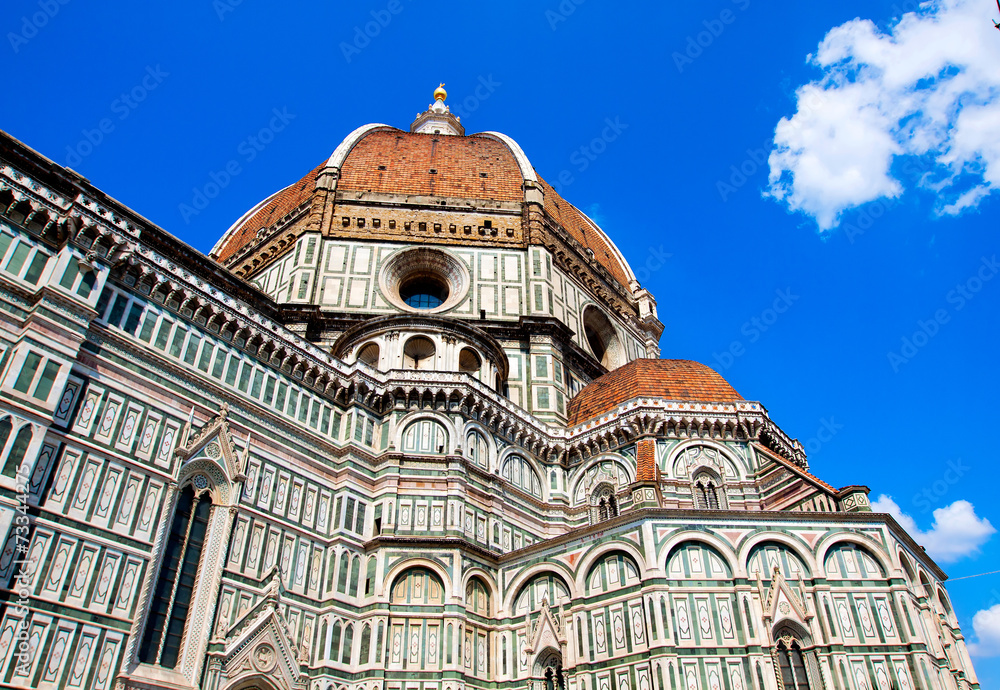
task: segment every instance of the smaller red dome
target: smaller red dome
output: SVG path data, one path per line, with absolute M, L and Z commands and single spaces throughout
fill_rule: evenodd
M 678 401 L 717 402 L 735 402 L 744 400 L 721 375 L 706 365 L 689 360 L 636 359 L 592 381 L 570 400 L 568 407 L 569 425 L 574 426 L 612 410 L 624 402 L 641 397 Z

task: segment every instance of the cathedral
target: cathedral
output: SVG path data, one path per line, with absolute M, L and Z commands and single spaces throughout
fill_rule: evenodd
M 541 178 L 517 142 L 498 132 L 467 133 L 440 88 L 407 130 L 383 124 L 361 125 L 330 151 L 316 151 L 316 167 L 251 208 L 223 233 L 207 257 L 9 134 L 0 138 L 0 687 L 107 690 L 952 690 L 980 688 L 944 584 L 946 575 L 890 516 L 871 512 L 865 486 L 833 487 L 811 474 L 803 446 L 713 369 L 692 361 L 660 358 L 657 306 L 609 235 Z

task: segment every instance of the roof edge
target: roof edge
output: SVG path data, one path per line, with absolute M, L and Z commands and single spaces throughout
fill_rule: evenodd
M 512 138 L 499 132 L 491 131 L 477 133 L 471 136 L 483 136 L 495 139 L 503 143 L 508 147 L 515 158 L 521 172 L 523 180 L 537 183 L 538 179 L 537 174 L 523 150 Z
M 254 206 L 239 218 L 236 222 L 231 225 L 223 235 L 215 244 L 209 252 L 209 257 L 213 258 L 217 257 L 235 232 L 259 210 L 269 203 L 275 198 L 288 189 L 298 183 L 298 180 L 280 189 L 264 199 Z
M 595 231 L 600 233 L 613 251 L 620 265 L 629 279 L 634 282 L 638 282 L 635 275 L 626 259 L 620 250 L 611 238 L 609 234 L 606 232 L 581 209 L 574 205 L 578 212 L 591 224 Z M 631 292 L 633 286 L 629 285 L 628 287 Z
M 335 149 L 326 163 L 326 167 L 334 167 L 339 169 L 347 157 L 360 140 L 376 129 L 385 128 L 403 131 L 389 125 L 381 123 L 370 123 L 359 127 L 349 133 Z

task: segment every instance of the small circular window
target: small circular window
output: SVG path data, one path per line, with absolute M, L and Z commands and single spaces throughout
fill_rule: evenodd
M 415 312 L 441 313 L 458 306 L 466 296 L 470 282 L 468 269 L 458 258 L 436 248 L 418 247 L 403 250 L 393 255 L 384 263 L 380 273 L 379 282 L 382 293 L 392 304 L 404 311 Z
M 401 284 L 399 290 L 400 298 L 409 306 L 416 309 L 434 309 L 444 304 L 449 295 L 449 289 L 446 283 L 434 277 L 428 276 L 418 276 L 409 279 Z

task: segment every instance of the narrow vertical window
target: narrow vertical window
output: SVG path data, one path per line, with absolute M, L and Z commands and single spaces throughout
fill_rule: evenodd
M 721 481 L 710 473 L 706 471 L 702 471 L 695 476 L 693 490 L 696 508 L 704 510 L 717 510 L 725 507 L 720 496 L 721 485 Z
M 800 643 L 797 639 L 789 636 L 784 636 L 777 642 L 777 651 L 779 671 L 783 686 L 787 690 L 810 690 L 810 686 L 804 658 Z
M 363 626 L 362 631 L 359 655 L 359 665 L 364 665 L 369 663 L 370 651 L 371 631 L 370 627 L 367 623 Z
M 164 551 L 161 567 L 150 608 L 139 657 L 141 662 L 159 665 L 165 668 L 174 668 L 178 661 L 207 529 L 212 499 L 206 491 L 196 496 L 193 486 L 188 485 L 181 491 Z
M 3 467 L 3 475 L 9 477 L 14 477 L 18 474 L 18 470 L 25 457 L 27 451 L 32 439 L 32 428 L 30 424 L 26 424 L 21 427 L 12 444 L 8 455 Z M 11 425 L 10 418 L 6 418 L 3 423 L 0 423 L 0 435 L 2 435 L 3 444 L 5 444 L 10 431 Z M 0 445 L 0 452 L 4 446 Z
M 14 385 L 14 390 L 27 394 L 34 379 L 35 374 L 42 360 L 41 356 L 33 352 L 29 352 L 26 356 Z
M 344 636 L 343 649 L 341 659 L 341 663 L 348 664 L 351 662 L 351 658 L 353 642 L 353 626 L 350 624 L 346 624 L 344 631 Z

